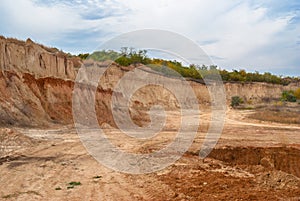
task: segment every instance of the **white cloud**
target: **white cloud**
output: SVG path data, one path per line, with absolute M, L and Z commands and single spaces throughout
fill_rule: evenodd
M 13 34 L 20 35 L 26 35 L 36 38 L 45 39 L 48 37 L 52 38 L 65 30 L 72 29 L 76 23 L 76 20 L 80 19 L 78 15 L 71 9 L 65 6 L 60 6 L 46 7 L 36 6 L 33 2 L 26 0 L 18 0 L 16 1 L 7 1 L 1 2 L 1 6 L 5 9 L 7 14 L 5 20 L 8 20 L 10 23 L 9 31 L 13 36 Z
M 10 21 L 10 27 L 6 28 L 6 33 L 14 34 L 18 37 L 33 37 L 41 42 L 60 41 L 59 44 L 71 51 L 74 46 L 67 46 L 83 40 L 88 42 L 84 45 L 91 45 L 90 49 L 95 47 L 95 43 L 102 41 L 122 33 L 140 29 L 151 28 L 162 29 L 176 32 L 198 42 L 208 54 L 216 58 L 215 63 L 221 66 L 227 66 L 231 68 L 253 66 L 253 69 L 272 66 L 279 69 L 284 65 L 289 66 L 296 72 L 296 65 L 300 60 L 296 55 L 295 51 L 300 49 L 294 46 L 299 40 L 299 28 L 290 29 L 289 22 L 293 18 L 293 13 L 289 12 L 270 17 L 270 8 L 261 4 L 253 5 L 246 1 L 190 0 L 186 1 L 170 0 L 130 0 L 126 1 L 120 0 L 93 0 L 83 1 L 79 0 L 67 1 L 49 0 L 43 3 L 36 4 L 37 1 L 25 0 L 10 1 L 6 0 L 1 2 L 0 11 L 5 10 L 6 20 Z M 283 54 L 286 59 L 279 59 Z M 78 52 L 77 48 L 72 52 Z
M 117 25 L 125 32 L 131 30 L 146 28 L 155 28 L 171 30 L 184 35 L 200 43 L 205 51 L 214 58 L 222 58 L 220 59 L 215 59 L 215 63 L 223 67 L 238 68 L 242 68 L 253 67 L 249 70 L 257 70 L 264 68 L 263 70 L 269 70 L 271 66 L 277 67 L 287 65 L 294 65 L 290 62 L 286 61 L 289 57 L 282 59 L 280 56 L 285 54 L 291 57 L 290 50 L 281 46 L 284 44 L 294 43 L 293 38 L 295 38 L 299 32 L 295 30 L 287 32 L 288 25 L 293 16 L 289 14 L 275 18 L 268 17 L 268 8 L 260 7 L 254 7 L 247 3 L 237 3 L 233 1 L 219 1 L 215 0 L 207 1 L 198 1 L 194 0 L 186 1 L 160 1 L 160 3 L 153 1 L 148 1 L 132 0 L 128 5 L 133 12 L 123 17 L 129 21 L 122 25 Z M 274 47 L 277 51 L 272 50 L 268 47 Z M 205 44 L 207 41 L 211 41 L 211 43 Z M 278 51 L 281 47 L 283 51 Z
M 226 13 L 221 17 L 215 21 L 215 27 L 211 30 L 209 30 L 210 33 L 214 33 L 214 37 L 218 39 L 219 42 L 211 45 L 204 46 L 209 53 L 233 61 L 237 61 L 241 59 L 239 58 L 245 57 L 248 53 L 267 45 L 274 43 L 274 36 L 285 29 L 287 25 L 290 18 L 289 17 L 276 19 L 270 19 L 266 18 L 266 9 L 260 8 L 253 10 L 246 5 L 248 4 L 242 4 Z

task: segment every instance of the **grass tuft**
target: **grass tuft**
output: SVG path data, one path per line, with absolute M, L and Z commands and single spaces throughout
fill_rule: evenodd
M 67 189 L 72 189 L 76 186 L 82 185 L 81 184 L 81 182 L 77 182 L 71 181 L 73 182 L 68 183 Z

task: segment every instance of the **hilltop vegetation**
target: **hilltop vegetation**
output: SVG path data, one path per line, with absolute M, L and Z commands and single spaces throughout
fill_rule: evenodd
M 257 71 L 253 72 L 247 72 L 243 69 L 239 70 L 228 71 L 224 69 L 220 69 L 214 65 L 208 66 L 197 64 L 192 64 L 189 66 L 184 66 L 180 61 L 172 60 L 174 61 L 155 58 L 148 58 L 146 50 L 136 50 L 132 48 L 123 47 L 120 52 L 118 52 L 111 50 L 106 51 L 104 50 L 95 52 L 91 54 L 81 54 L 77 55 L 82 59 L 86 59 L 89 58 L 98 61 L 112 60 L 119 64 L 123 66 L 142 64 L 149 66 L 153 70 L 160 72 L 168 76 L 178 76 L 180 75 L 186 78 L 190 78 L 200 80 L 204 78 L 208 78 L 213 75 L 218 71 L 223 81 L 242 82 L 261 82 L 277 84 L 287 85 L 292 82 L 296 82 L 300 81 L 300 79 L 295 77 L 286 77 L 274 75 L 268 72 L 262 74 Z

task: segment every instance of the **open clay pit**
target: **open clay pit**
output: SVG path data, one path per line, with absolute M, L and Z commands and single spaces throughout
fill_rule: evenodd
M 238 110 L 228 109 L 222 134 L 212 152 L 204 160 L 198 156 L 211 121 L 210 98 L 206 85 L 197 82 L 189 81 L 199 101 L 193 101 L 185 90 L 181 91 L 187 105 L 196 103 L 201 108 L 200 119 L 189 111 L 187 115 L 187 126 L 192 126 L 200 121 L 200 125 L 189 149 L 178 160 L 161 170 L 145 174 L 127 174 L 108 168 L 90 155 L 74 127 L 74 111 L 72 99 L 75 77 L 81 65 L 81 59 L 71 57 L 55 49 L 36 44 L 29 39 L 25 42 L 0 37 L 0 126 L 0 200 L 24 200 L 28 201 L 35 200 L 51 201 L 70 200 L 74 201 L 89 200 L 93 201 L 104 200 L 145 201 L 188 200 L 267 200 L 300 200 L 300 129 L 298 111 L 293 111 L 293 116 L 284 124 L 263 121 L 271 117 L 276 111 L 268 112 L 260 111 L 259 118 L 249 118 L 249 115 L 256 115 L 254 106 L 251 110 Z M 112 108 L 111 102 L 114 87 L 125 73 L 136 67 L 125 68 L 113 63 L 103 76 L 97 89 L 95 105 L 89 112 L 96 111 L 99 125 L 101 125 L 108 140 L 118 149 L 128 153 L 147 154 L 161 149 L 173 142 L 182 121 L 178 115 L 178 103 L 171 93 L 156 86 L 141 89 L 131 96 L 131 109 L 128 116 L 119 118 L 121 123 L 131 118 L 136 125 L 143 126 L 150 122 L 149 111 L 157 102 L 166 109 L 166 126 L 150 139 L 136 139 L 124 134 L 116 125 L 112 112 L 120 110 L 122 105 Z M 224 83 L 228 104 L 232 96 L 238 95 L 257 104 L 266 98 L 278 98 L 284 90 L 296 89 L 300 85 L 287 86 L 263 83 L 234 83 Z M 115 94 L 119 103 L 126 96 L 122 93 L 144 80 L 143 76 L 133 76 L 123 90 Z M 165 84 L 179 88 L 180 81 L 156 74 L 149 77 L 163 78 Z M 80 109 L 77 116 L 87 120 L 93 114 Z M 95 96 L 78 96 L 78 105 L 91 106 L 80 102 Z M 185 142 L 186 135 L 177 140 Z M 104 70 L 101 66 L 93 66 L 98 70 Z M 86 86 L 81 83 L 82 90 L 86 91 Z M 300 108 L 297 103 L 293 108 Z M 281 120 L 279 114 L 276 120 Z M 184 134 L 189 134 L 187 129 Z M 121 159 L 116 157 L 111 159 Z
M 217 145 L 205 160 L 201 160 L 198 155 L 204 135 L 201 131 L 196 137 L 191 147 L 180 159 L 170 166 L 160 171 L 147 174 L 136 175 L 121 173 L 105 167 L 90 156 L 78 137 L 74 128 L 69 127 L 46 129 L 15 128 L 14 132 L 10 129 L 0 130 L 13 139 L 19 139 L 23 142 L 15 147 L 14 153 L 0 158 L 0 170 L 1 174 L 0 181 L 5 188 L 0 188 L 1 200 L 121 200 L 160 200 L 300 200 L 300 172 L 299 128 L 295 125 L 286 128 L 278 124 L 258 123 L 246 118 L 246 111 L 229 111 L 223 133 Z M 174 138 L 174 130 L 164 130 L 152 141 L 137 141 L 129 137 L 120 138 L 120 131 L 107 125 L 104 129 L 109 139 L 118 147 L 127 151 L 143 153 L 158 149 Z M 78 186 L 70 187 L 69 182 L 81 182 Z M 206 117 L 204 113 L 201 118 L 205 121 Z M 17 137 L 21 132 L 25 135 Z M 265 132 L 271 135 L 264 136 Z M 236 123 L 237 119 L 241 120 Z

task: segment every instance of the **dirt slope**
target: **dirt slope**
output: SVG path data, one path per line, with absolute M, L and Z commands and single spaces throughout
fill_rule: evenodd
M 30 39 L 25 42 L 0 37 L 0 122 L 1 126 L 0 133 L 0 200 L 143 200 L 300 200 L 299 160 L 300 130 L 299 125 L 287 125 L 258 122 L 247 118 L 247 111 L 228 111 L 222 136 L 208 158 L 201 160 L 198 155 L 210 121 L 209 104 L 209 95 L 205 85 L 194 82 L 190 82 L 203 110 L 201 114 L 201 125 L 191 147 L 183 157 L 168 168 L 154 173 L 141 175 L 130 175 L 111 170 L 102 165 L 89 155 L 79 138 L 72 124 L 72 92 L 74 88 L 74 81 L 81 61 L 70 57 L 54 48 L 49 48 L 33 43 Z M 142 89 L 133 94 L 131 102 L 132 107 L 131 114 L 133 121 L 138 124 L 148 123 L 149 119 L 147 112 L 152 105 L 159 103 L 167 110 L 167 126 L 151 140 L 138 140 L 128 136 L 110 125 L 115 126 L 111 111 L 111 101 L 114 88 L 122 76 L 133 69 L 133 67 L 126 68 L 113 64 L 100 80 L 96 96 L 96 110 L 99 123 L 105 123 L 105 131 L 108 138 L 117 146 L 125 151 L 136 153 L 149 153 L 160 149 L 173 140 L 180 125 L 180 118 L 178 114 L 178 103 L 170 91 L 153 85 Z M 235 94 L 258 102 L 265 98 L 279 96 L 282 90 L 298 86 L 284 86 L 252 83 L 247 84 L 237 83 L 226 83 L 227 101 Z M 165 83 L 178 86 L 178 80 L 163 77 Z M 143 78 L 136 76 L 131 81 L 141 83 Z M 120 102 L 125 94 L 121 91 L 116 95 Z M 187 96 L 184 104 L 193 104 Z M 131 85 L 123 85 L 127 90 Z M 82 111 L 82 115 L 88 115 Z
M 76 57 L 71 57 L 55 48 L 50 48 L 34 43 L 29 38 L 26 42 L 13 39 L 8 39 L 0 37 L 0 113 L 0 124 L 5 125 L 36 126 L 48 126 L 54 124 L 68 124 L 72 123 L 72 93 L 74 86 L 74 80 L 81 65 L 82 61 Z M 147 110 L 153 105 L 158 103 L 164 106 L 168 111 L 178 107 L 178 103 L 172 94 L 162 87 L 152 87 L 154 86 L 141 89 L 135 93 L 131 101 L 133 110 L 131 113 L 137 124 L 150 121 L 145 112 L 141 115 L 138 111 Z M 104 122 L 114 125 L 114 121 L 111 114 L 111 97 L 115 86 L 122 76 L 133 68 L 125 68 L 114 63 L 100 80 L 100 84 L 98 89 L 96 105 L 97 116 L 100 124 Z M 246 84 L 238 83 L 226 83 L 225 86 L 228 102 L 232 96 L 238 95 L 254 102 L 258 102 L 265 98 L 274 98 L 279 97 L 282 90 L 298 87 L 296 85 L 286 86 L 275 85 L 260 83 L 250 83 Z M 210 105 L 210 97 L 205 85 L 191 81 L 190 84 L 193 88 L 201 106 L 206 107 Z M 164 77 L 164 82 L 176 86 L 181 83 L 173 79 Z M 138 83 L 143 82 L 143 78 L 138 77 L 134 77 L 133 82 Z

